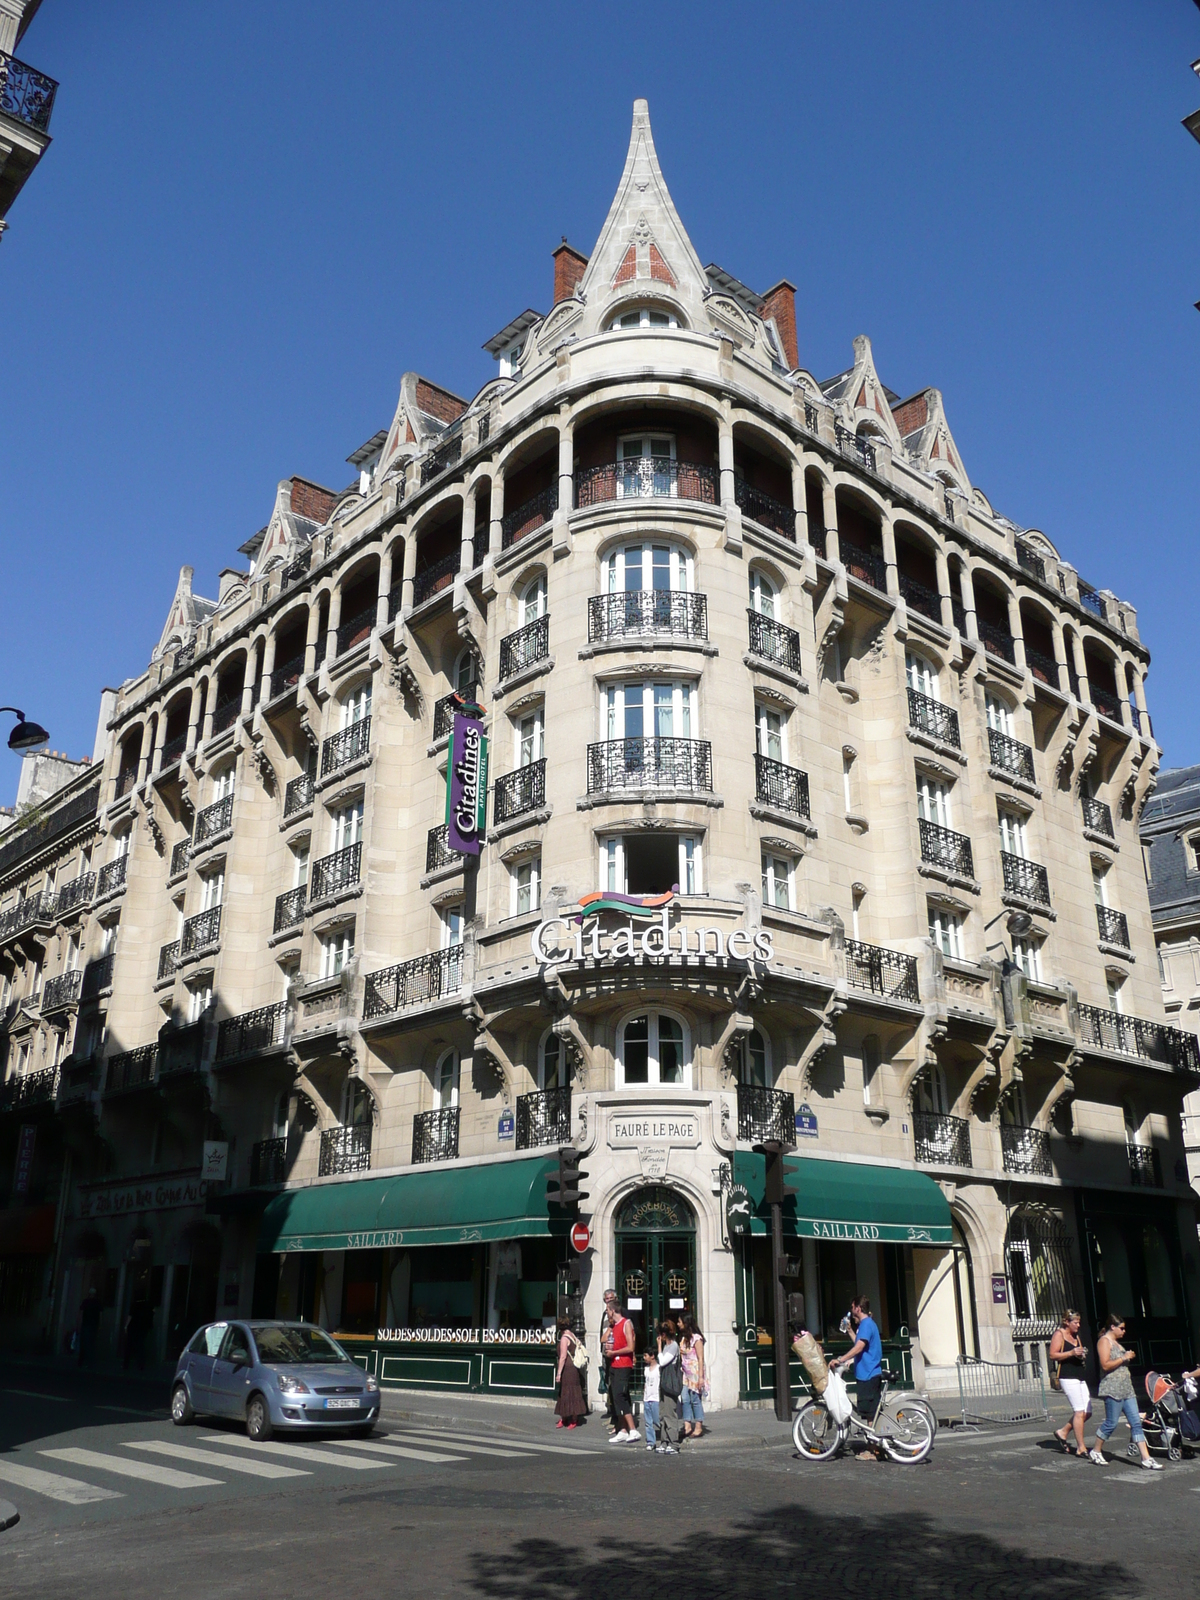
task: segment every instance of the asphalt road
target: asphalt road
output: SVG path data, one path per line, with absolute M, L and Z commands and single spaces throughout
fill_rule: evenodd
M 795 1460 L 786 1433 L 767 1412 L 714 1417 L 711 1437 L 671 1458 L 608 1443 L 600 1418 L 573 1435 L 555 1431 L 548 1412 L 456 1397 L 387 1394 L 384 1422 L 371 1442 L 303 1441 L 256 1448 L 231 1424 L 171 1425 L 156 1389 L 140 1383 L 5 1366 L 0 1369 L 0 1495 L 18 1505 L 22 1520 L 0 1536 L 0 1595 L 41 1600 L 213 1596 L 447 1595 L 473 1600 L 592 1600 L 604 1590 L 636 1600 L 682 1589 L 694 1600 L 853 1589 L 879 1596 L 1091 1600 L 1196 1596 L 1200 1457 L 1150 1474 L 1119 1458 L 1103 1469 L 1063 1457 L 1036 1427 L 940 1437 L 931 1461 L 913 1469 L 846 1459 L 817 1466 Z

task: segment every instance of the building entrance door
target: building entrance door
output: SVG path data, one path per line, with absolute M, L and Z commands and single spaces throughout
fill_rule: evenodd
M 662 1318 L 696 1310 L 696 1247 L 695 1216 L 689 1204 L 676 1192 L 662 1185 L 637 1189 L 621 1206 L 616 1221 L 617 1291 L 635 1328 L 639 1353 L 653 1342 L 654 1330 Z

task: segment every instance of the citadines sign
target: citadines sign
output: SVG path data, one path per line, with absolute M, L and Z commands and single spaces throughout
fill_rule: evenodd
M 447 843 L 450 850 L 462 854 L 478 856 L 485 831 L 488 760 L 487 740 L 480 717 L 457 711 L 454 716 L 448 766 L 446 819 L 448 830 Z M 471 705 L 470 711 L 482 709 Z
M 649 897 L 635 897 L 610 893 L 584 896 L 578 914 L 569 918 L 550 918 L 531 933 L 531 951 L 540 965 L 559 960 L 605 960 L 707 956 L 744 962 L 773 960 L 773 938 L 770 930 L 736 927 L 728 932 L 713 926 L 690 929 L 682 924 L 670 926 L 670 911 L 675 899 L 674 893 Z M 628 918 L 622 926 L 608 927 L 600 921 L 605 912 Z M 644 925 L 639 932 L 634 919 Z

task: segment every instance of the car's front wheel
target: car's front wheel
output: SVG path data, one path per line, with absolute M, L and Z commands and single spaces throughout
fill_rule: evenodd
M 247 1433 L 250 1439 L 262 1442 L 269 1441 L 273 1436 L 274 1431 L 265 1399 L 262 1395 L 256 1393 L 249 1398 L 246 1410 L 246 1421 Z
M 173 1423 L 180 1426 L 189 1424 L 195 1419 L 195 1412 L 190 1400 L 186 1386 L 180 1382 L 172 1392 L 170 1412 Z

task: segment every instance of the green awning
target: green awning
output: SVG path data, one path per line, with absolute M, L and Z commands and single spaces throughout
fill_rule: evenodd
M 566 1233 L 571 1221 L 555 1207 L 553 1216 L 546 1198 L 546 1177 L 557 1168 L 556 1160 L 536 1157 L 517 1160 L 506 1158 L 472 1167 L 440 1168 L 385 1177 L 368 1177 L 315 1185 L 279 1193 L 268 1202 L 260 1225 L 258 1249 L 261 1253 L 382 1248 L 465 1243 Z
M 783 1229 L 788 1236 L 832 1241 L 904 1243 L 935 1246 L 952 1244 L 951 1208 L 936 1183 L 925 1174 L 909 1169 L 788 1155 L 784 1162 L 788 1192 L 783 1209 Z M 738 1152 L 734 1164 L 734 1181 L 747 1187 L 752 1199 L 751 1233 L 770 1233 L 770 1209 L 764 1204 L 765 1162 L 763 1155 Z

